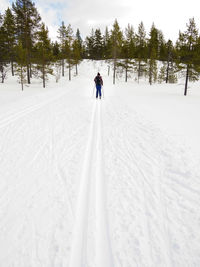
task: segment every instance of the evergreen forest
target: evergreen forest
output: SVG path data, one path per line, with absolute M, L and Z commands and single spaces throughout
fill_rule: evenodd
M 100 28 L 95 29 L 91 29 L 90 35 L 83 40 L 79 28 L 74 32 L 71 24 L 67 25 L 63 22 L 58 26 L 57 37 L 57 41 L 51 41 L 48 30 L 48 26 L 43 23 L 34 2 L 30 0 L 17 0 L 12 3 L 12 8 L 7 8 L 3 14 L 0 14 L 0 82 L 4 83 L 8 77 L 8 73 L 17 77 L 23 91 L 25 84 L 30 84 L 33 77 L 42 80 L 43 87 L 46 87 L 48 76 L 53 74 L 56 78 L 57 83 L 61 76 L 67 76 L 70 81 L 72 78 L 72 67 L 78 76 L 78 66 L 83 59 L 98 60 L 106 60 L 108 63 L 108 76 L 112 70 L 113 83 L 115 84 L 116 78 L 123 73 L 126 82 L 131 78 L 131 74 L 135 73 L 135 80 L 139 83 L 141 78 L 145 76 L 150 85 L 154 83 L 176 83 L 179 77 L 183 77 L 185 82 L 184 91 L 184 95 L 187 95 L 188 81 L 197 81 L 200 76 L 200 37 L 196 23 L 194 18 L 190 18 L 186 24 L 184 33 L 180 31 L 175 44 L 170 40 L 166 40 L 161 30 L 156 27 L 153 23 L 149 32 L 146 31 L 142 21 L 137 27 L 128 24 L 126 28 L 122 30 L 117 20 L 114 21 L 111 29 L 105 28 L 105 32 L 101 32 Z

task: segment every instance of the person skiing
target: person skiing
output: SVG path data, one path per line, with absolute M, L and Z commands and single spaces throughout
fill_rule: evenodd
M 101 99 L 101 89 L 103 85 L 103 80 L 99 72 L 98 72 L 96 77 L 95 77 L 94 81 L 96 85 L 96 98 L 98 98 L 98 94 L 100 99 Z

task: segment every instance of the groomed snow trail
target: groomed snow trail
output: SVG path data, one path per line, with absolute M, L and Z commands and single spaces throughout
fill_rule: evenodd
M 185 123 L 180 129 L 195 127 L 200 122 L 192 119 L 189 124 L 182 112 L 192 114 L 191 118 L 199 112 L 200 95 L 195 98 L 195 103 L 190 97 L 184 98 L 179 97 L 180 85 L 166 85 L 150 86 L 145 83 L 138 84 L 132 80 L 129 84 L 119 81 L 113 87 L 111 76 L 107 78 L 107 63 L 85 61 L 81 64 L 79 74 L 70 83 L 63 77 L 59 84 L 50 81 L 45 91 L 35 82 L 23 92 L 19 93 L 17 88 L 5 85 L 0 86 L 0 267 L 200 267 L 200 261 L 200 153 L 192 148 L 174 133 L 174 124 Z M 91 99 L 93 86 L 89 87 L 97 70 L 103 75 L 105 86 L 105 99 L 99 100 Z M 160 111 L 164 115 L 165 121 L 158 119 Z M 171 110 L 172 104 L 177 105 L 176 110 Z M 192 136 L 198 138 L 191 128 Z
M 199 228 L 199 223 L 195 216 L 199 214 L 200 196 L 198 175 L 200 167 L 196 164 L 191 168 L 190 154 L 186 147 L 178 145 L 155 125 L 152 122 L 145 119 L 142 114 L 129 105 L 126 98 L 121 98 L 119 103 L 117 98 L 111 100 L 107 101 L 104 122 L 110 122 L 109 127 L 106 127 L 105 139 L 106 145 L 105 158 L 107 159 L 105 168 L 106 172 L 109 214 L 112 221 L 112 225 L 110 233 L 111 236 L 115 266 L 129 266 L 133 267 L 140 266 L 145 267 L 164 266 L 168 267 L 175 266 L 180 267 L 197 266 L 200 262 L 200 256 L 195 252 L 200 251 L 198 243 L 200 239 Z M 189 192 L 193 192 L 189 197 Z
M 47 100 L 43 100 L 43 101 L 37 104 L 32 105 L 24 108 L 21 108 L 20 111 L 15 111 L 10 114 L 6 115 L 6 117 L 4 113 L 3 119 L 2 120 L 0 116 L 0 129 L 5 127 L 12 123 L 13 123 L 18 120 L 30 114 L 35 111 L 37 111 L 42 108 L 43 108 L 48 105 L 58 100 L 64 96 L 65 96 L 66 93 L 61 93 L 63 94 L 58 94 L 60 95 L 56 97 L 54 96 L 52 97 Z
M 92 209 L 91 201 L 95 201 L 95 223 L 95 232 L 93 237 L 95 246 L 94 253 L 95 253 L 93 266 L 100 267 L 102 266 L 107 267 L 112 267 L 113 265 L 108 226 L 106 208 L 106 192 L 103 161 L 102 140 L 102 132 L 101 103 L 97 101 L 94 101 L 92 113 L 91 125 L 88 138 L 88 142 L 86 148 L 82 170 L 81 180 L 77 203 L 75 221 L 75 225 L 73 231 L 73 237 L 69 267 L 86 267 L 90 264 L 87 262 L 88 254 L 90 258 L 91 251 L 87 251 L 87 246 L 89 227 L 89 209 Z M 95 192 L 92 200 L 91 196 L 91 192 Z
M 108 267 L 114 267 L 114 261 L 113 263 L 111 244 L 110 239 L 109 226 L 107 210 L 107 196 L 106 183 L 106 179 L 104 171 L 105 167 L 104 162 L 104 156 L 103 137 L 104 135 L 102 131 L 102 110 L 103 103 L 98 103 L 98 116 L 97 120 L 98 124 L 97 129 L 97 137 L 96 156 L 97 160 L 96 173 L 96 232 L 97 230 L 96 239 L 96 266 L 99 267 L 103 266 Z
M 21 98 L 8 108 L 1 115 L 0 138 L 0 176 L 1 180 L 0 187 L 0 227 L 1 231 L 0 240 L 0 266 L 8 267 L 45 266 L 56 266 L 67 265 L 69 261 L 69 253 L 71 242 L 71 231 L 74 220 L 74 214 L 77 192 L 77 186 L 79 182 L 79 164 L 83 150 L 83 145 L 85 141 L 87 133 L 87 124 L 80 123 L 87 120 L 89 112 L 87 103 L 83 103 L 68 89 L 57 89 L 56 94 L 52 91 L 33 99 L 28 99 L 23 103 Z M 79 103 L 77 109 L 72 98 L 76 98 L 76 103 Z

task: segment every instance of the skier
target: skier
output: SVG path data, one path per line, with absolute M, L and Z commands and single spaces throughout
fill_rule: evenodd
M 98 94 L 100 99 L 101 99 L 101 89 L 103 85 L 103 80 L 99 72 L 98 72 L 96 77 L 95 77 L 94 81 L 96 85 L 96 98 L 98 98 Z

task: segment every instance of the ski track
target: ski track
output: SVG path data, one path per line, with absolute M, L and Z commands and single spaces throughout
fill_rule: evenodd
M 86 241 L 87 243 L 87 231 L 88 229 L 87 224 L 89 209 L 89 197 L 90 193 L 91 175 L 91 170 L 90 165 L 92 161 L 93 155 L 93 146 L 95 135 L 94 137 L 96 122 L 96 106 L 94 103 L 92 114 L 91 124 L 88 141 L 86 148 L 86 153 L 85 151 L 83 166 L 81 174 L 81 179 L 79 192 L 78 196 L 76 212 L 75 223 L 73 231 L 73 238 L 70 258 L 69 267 L 74 267 L 87 266 L 86 259 L 86 254 L 85 250 L 87 246 Z
M 104 157 L 103 153 L 104 149 L 103 144 L 102 119 L 102 107 L 103 103 L 98 103 L 97 131 L 96 158 L 97 163 L 96 170 L 96 229 L 97 233 L 96 238 L 96 267 L 113 267 L 114 265 L 111 246 L 109 228 L 109 224 L 107 212 L 107 197 L 106 182 L 104 170 Z
M 103 171 L 103 163 L 102 132 L 101 103 L 96 101 L 95 100 L 92 113 L 91 126 L 84 158 L 83 166 L 81 174 L 81 182 L 78 196 L 76 212 L 76 220 L 73 232 L 73 239 L 71 251 L 69 267 L 83 267 L 85 266 L 110 267 L 114 266 L 112 256 L 109 233 L 108 220 L 106 210 L 106 189 Z M 92 262 L 88 262 L 88 253 L 91 259 L 91 250 L 87 251 L 89 247 L 88 243 L 93 236 L 95 248 Z M 95 229 L 93 235 L 90 234 L 91 228 L 90 216 L 92 207 L 95 211 L 95 218 L 94 216 Z M 95 207 L 91 206 L 93 201 L 95 202 Z M 92 192 L 96 192 L 93 195 Z
M 71 184 L 63 164 L 67 160 L 73 159 L 74 163 L 71 161 L 70 166 L 74 165 L 82 150 L 81 146 L 85 135 L 80 138 L 85 130 L 85 126 L 81 125 L 75 128 L 65 130 L 66 119 L 73 120 L 73 114 L 67 113 L 61 113 L 65 106 L 63 104 L 69 93 L 65 92 L 56 97 L 51 97 L 44 101 L 40 101 L 37 105 L 33 105 L 29 108 L 20 108 L 19 112 L 14 109 L 9 112 L 10 115 L 1 121 L 0 129 L 1 133 L 1 151 L 1 165 L 5 168 L 0 170 L 1 182 L 0 193 L 0 215 L 1 221 L 0 226 L 1 232 L 0 243 L 5 245 L 1 246 L 0 261 L 0 266 L 18 267 L 37 266 L 54 266 L 66 264 L 69 257 L 70 230 L 70 226 L 73 222 L 73 211 L 74 209 L 71 196 L 73 192 L 72 187 L 76 186 Z M 18 150 L 19 144 L 24 136 L 24 147 Z M 70 153 L 67 159 L 63 161 L 66 153 Z M 12 168 L 7 168 L 13 160 Z M 66 189 L 70 188 L 70 196 Z M 38 119 L 38 113 L 41 113 L 39 121 Z M 78 145 L 80 152 L 76 153 Z M 31 135 L 25 135 L 28 131 Z M 32 179 L 28 179 L 31 173 Z M 75 143 L 71 142 L 72 137 Z M 59 115 L 59 125 L 57 119 Z M 33 138 L 32 133 L 36 133 Z M 66 142 L 68 146 L 63 146 Z M 12 170 L 16 170 L 15 174 Z M 67 213 L 70 217 L 66 217 Z M 51 240 L 49 235 L 52 235 Z M 15 156 L 15 149 L 17 153 Z M 48 216 L 50 220 L 47 221 Z
M 53 104 L 51 103 L 57 101 L 66 95 L 66 91 L 65 93 L 59 94 L 60 95 L 56 97 L 54 96 L 49 99 L 47 100 L 49 101 L 42 101 L 42 103 L 32 105 L 28 107 L 23 108 L 19 111 L 17 112 L 15 111 L 10 113 L 12 114 L 6 115 L 4 113 L 4 117 L 2 120 L 0 117 L 0 129 L 4 128 L 5 127 L 14 122 L 16 122 L 16 120 L 20 119 L 25 116 L 26 116 L 35 111 L 37 111 L 42 108 L 43 108 L 47 105 Z
M 1 154 L 0 161 L 5 170 L 0 172 L 2 178 L 0 190 L 0 242 L 1 246 L 0 259 L 0 267 L 34 267 L 39 266 L 58 267 L 200 267 L 199 245 L 200 239 L 199 220 L 200 193 L 199 168 L 196 162 L 188 161 L 190 157 L 185 146 L 180 147 L 169 137 L 127 103 L 123 97 L 120 101 L 113 97 L 115 93 L 111 91 L 104 100 L 92 100 L 83 106 L 79 103 L 78 109 L 65 108 L 68 92 L 64 91 L 55 97 L 50 95 L 47 100 L 40 100 L 37 104 L 25 106 L 16 111 L 16 107 L 0 117 L 1 138 L 5 141 L 0 143 Z M 23 143 L 24 147 L 20 151 L 18 147 Z M 87 110 L 92 106 L 91 113 Z M 77 164 L 82 160 L 82 166 Z
M 179 148 L 150 123 L 128 107 L 125 102 L 121 101 L 120 105 L 107 100 L 106 112 L 108 121 L 113 120 L 110 128 L 110 132 L 106 132 L 108 147 L 105 158 L 109 158 L 108 162 L 115 162 L 114 166 L 106 166 L 109 183 L 109 194 L 110 215 L 114 220 L 112 231 L 112 238 L 113 242 L 129 243 L 130 249 L 124 251 L 123 246 L 115 247 L 115 266 L 170 266 L 198 266 L 199 258 L 191 250 L 188 233 L 192 233 L 191 227 L 184 219 L 181 214 L 184 203 L 189 203 L 188 207 L 184 207 L 184 212 L 189 216 L 198 212 L 198 208 L 200 203 L 200 195 L 197 189 L 193 189 L 192 186 L 185 185 L 184 177 L 181 173 L 187 172 L 188 164 L 182 164 L 188 162 L 183 158 L 188 156 L 183 148 Z M 189 173 L 191 178 L 195 181 L 198 189 L 199 182 L 195 177 L 195 173 Z M 116 181 L 113 169 L 115 167 L 119 178 L 122 173 L 121 180 Z M 173 163 L 173 169 L 178 171 L 175 173 L 170 173 L 168 165 Z M 174 152 L 180 150 L 180 161 L 176 158 Z M 187 251 L 187 254 L 181 255 L 181 246 L 187 246 L 183 251 Z M 197 242 L 198 238 L 193 238 L 194 247 L 198 247 Z M 123 188 L 127 192 L 132 191 L 131 195 L 123 195 Z M 125 234 L 128 228 L 131 233 L 132 238 Z M 119 125 L 117 131 L 112 129 L 112 125 Z M 177 192 L 176 199 L 172 190 Z M 119 182 L 119 188 L 114 185 Z M 178 185 L 180 190 L 175 191 Z M 134 213 L 138 214 L 138 218 L 135 217 Z M 172 206 L 168 203 L 174 201 Z M 115 188 L 116 193 L 111 192 Z M 190 190 L 190 194 L 184 194 Z M 119 219 L 125 217 L 127 220 Z M 155 140 L 155 130 L 157 135 Z M 181 179 L 176 179 L 177 175 Z M 177 184 L 172 186 L 172 182 Z M 181 204 L 179 198 L 183 200 Z M 139 207 L 139 213 L 136 212 Z M 133 117 L 129 117 L 131 113 Z M 126 184 L 128 180 L 130 184 Z M 118 143 L 117 147 L 114 145 Z

